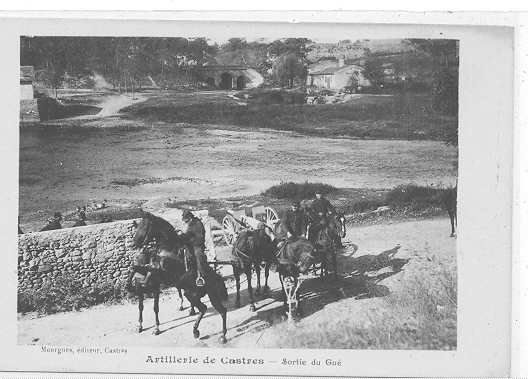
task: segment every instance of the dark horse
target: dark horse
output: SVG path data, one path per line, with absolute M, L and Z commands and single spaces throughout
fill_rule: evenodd
M 161 275 L 150 275 L 150 278 L 147 284 L 143 284 L 143 279 L 151 269 L 148 265 L 153 265 L 156 260 L 157 262 L 156 256 L 147 251 L 142 251 L 136 259 L 137 266 L 134 267 L 134 272 L 131 272 L 127 285 L 127 289 L 138 296 L 139 316 L 139 323 L 136 330 L 139 334 L 144 330 L 142 325 L 143 319 L 142 315 L 144 307 L 144 301 L 145 295 L 152 294 L 154 302 L 155 326 L 153 334 L 157 335 L 160 333 L 159 328 L 159 320 L 158 316 L 159 310 L 159 301 L 161 282 Z
M 327 266 L 328 255 L 331 254 L 333 267 L 334 278 L 337 278 L 337 257 L 336 240 L 340 240 L 346 236 L 346 220 L 342 211 L 328 216 L 328 221 L 321 227 L 317 227 L 320 225 L 311 226 L 310 231 L 309 240 L 314 243 L 317 249 L 317 255 L 321 265 L 321 275 L 328 275 L 328 264 Z M 306 211 L 310 220 L 313 222 L 317 219 L 308 207 Z
M 299 289 L 302 282 L 298 275 L 307 273 L 310 267 L 317 258 L 315 245 L 307 239 L 302 237 L 287 240 L 282 246 L 278 247 L 276 258 L 279 276 L 281 283 L 284 302 L 284 306 L 288 306 L 288 316 L 291 321 L 294 314 L 295 307 L 295 316 L 301 316 L 300 297 L 300 293 Z M 275 226 L 275 233 L 278 241 L 284 240 L 286 233 L 283 229 L 280 220 Z
M 233 273 L 236 281 L 237 295 L 235 304 L 235 308 L 240 308 L 240 276 L 243 271 L 247 278 L 249 295 L 251 304 L 250 311 L 256 311 L 254 301 L 251 280 L 253 266 L 255 269 L 257 280 L 257 285 L 255 293 L 257 296 L 260 294 L 261 284 L 260 278 L 261 264 L 265 272 L 265 280 L 263 292 L 265 294 L 269 291 L 268 282 L 269 270 L 274 259 L 275 245 L 266 233 L 264 223 L 259 229 L 243 231 L 237 238 L 232 249 L 232 254 L 237 260 L 232 264 L 233 268 Z
M 457 224 L 457 186 L 451 187 L 444 190 L 444 193 L 442 198 L 442 202 L 449 215 L 451 224 L 451 232 L 450 237 L 455 237 L 455 227 Z
M 146 269 L 150 274 L 146 283 L 147 287 L 155 287 L 157 281 L 169 285 L 174 284 L 184 290 L 184 295 L 193 307 L 197 307 L 199 314 L 193 329 L 194 338 L 199 338 L 200 334 L 198 329 L 200 322 L 208 307 L 200 300 L 207 294 L 212 304 L 222 317 L 223 325 L 221 340 L 223 344 L 227 341 L 225 336 L 227 331 L 226 320 L 227 309 L 224 304 L 228 297 L 227 290 L 223 278 L 207 266 L 208 274 L 205 286 L 196 286 L 197 274 L 195 259 L 187 261 L 186 257 L 194 257 L 193 248 L 187 235 L 176 231 L 168 221 L 146 212 L 139 224 L 133 239 L 136 246 L 144 246 L 155 240 L 159 250 L 156 259 L 151 259 L 150 263 L 151 267 Z M 156 327 L 160 324 L 157 316 L 158 308 L 155 297 L 154 310 L 156 314 Z M 142 321 L 142 306 L 140 302 L 140 325 Z

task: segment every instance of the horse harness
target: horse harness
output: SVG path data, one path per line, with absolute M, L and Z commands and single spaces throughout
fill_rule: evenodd
M 238 246 L 240 242 L 240 238 L 234 246 L 235 257 L 241 259 L 240 255 L 248 259 L 251 259 L 251 257 L 241 251 Z M 247 231 L 243 232 L 243 233 L 247 234 L 247 238 L 248 250 L 252 250 L 254 249 L 256 244 L 255 245 L 254 237 L 250 235 L 251 234 Z M 239 235 L 242 236 L 243 234 Z
M 287 246 L 294 241 L 288 240 L 286 240 L 277 253 L 276 256 L 277 259 L 279 264 L 287 266 L 291 266 L 300 267 L 302 263 L 302 261 L 295 262 L 291 259 L 284 257 L 284 253 L 286 249 Z M 316 258 L 311 252 L 307 255 L 311 258 L 314 259 Z

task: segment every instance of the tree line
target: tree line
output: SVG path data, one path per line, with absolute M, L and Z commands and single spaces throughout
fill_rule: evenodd
M 36 69 L 42 82 L 55 90 L 65 84 L 73 88 L 89 86 L 94 74 L 99 74 L 117 90 L 133 90 L 146 84 L 158 85 L 174 78 L 194 82 L 203 81 L 203 64 L 222 54 L 228 54 L 259 70 L 267 80 L 278 86 L 291 86 L 305 83 L 309 63 L 308 55 L 315 43 L 308 38 L 287 38 L 270 41 L 261 38 L 249 43 L 243 38 L 232 38 L 222 45 L 212 44 L 205 38 L 121 37 L 36 37 L 23 36 L 20 41 L 21 65 L 31 65 Z M 415 72 L 421 71 L 414 83 L 410 79 L 405 82 L 406 86 L 420 85 L 430 92 L 433 106 L 441 113 L 454 115 L 458 114 L 458 42 L 454 40 L 438 40 L 408 39 L 409 50 L 402 54 L 400 66 L 406 68 L 412 67 Z M 388 58 L 365 47 L 362 62 L 365 73 L 376 84 L 384 84 L 384 66 Z M 421 81 L 420 75 L 428 81 Z
M 278 74 L 277 79 L 280 84 L 293 84 L 293 78 L 302 76 L 305 72 L 306 58 L 311 40 L 300 38 L 290 38 L 268 42 L 261 40 L 249 43 L 243 38 L 232 38 L 220 47 L 217 43 L 210 44 L 206 38 L 198 38 L 124 37 L 34 37 L 22 36 L 20 42 L 20 53 L 21 65 L 32 65 L 39 74 L 41 80 L 55 90 L 65 83 L 73 87 L 85 86 L 95 72 L 100 74 L 118 90 L 128 87 L 134 88 L 155 77 L 162 80 L 169 77 L 188 78 L 198 81 L 203 81 L 203 65 L 221 51 L 229 51 L 241 54 L 248 49 L 256 49 L 262 52 L 260 61 L 254 62 L 256 67 L 265 73 L 271 69 Z
M 32 65 L 37 71 L 42 73 L 42 80 L 52 88 L 56 89 L 66 82 L 74 86 L 84 80 L 88 80 L 91 75 L 98 73 L 111 82 L 115 89 L 120 89 L 124 86 L 133 86 L 143 82 L 145 78 L 172 73 L 183 75 L 196 75 L 196 71 L 201 68 L 206 54 L 214 52 L 215 46 L 209 46 L 205 38 L 187 39 L 183 38 L 99 37 L 21 37 L 21 65 Z

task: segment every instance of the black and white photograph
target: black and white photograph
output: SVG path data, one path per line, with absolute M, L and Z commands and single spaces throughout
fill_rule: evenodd
M 510 369 L 512 272 L 513 28 L 476 26 L 269 22 L 154 20 L 41 19 L 33 24 L 28 20 L 10 34 L 10 46 L 15 48 L 10 71 L 18 108 L 4 124 L 16 138 L 9 143 L 14 167 L 10 226 L 17 218 L 18 234 L 6 247 L 8 291 L 9 344 L 4 351 L 19 352 L 0 368 L 15 371 L 193 374 L 251 374 L 319 376 L 504 375 Z

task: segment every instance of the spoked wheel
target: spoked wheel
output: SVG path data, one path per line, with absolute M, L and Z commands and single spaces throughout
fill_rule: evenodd
M 238 227 L 234 218 L 230 215 L 226 215 L 223 219 L 222 223 L 224 236 L 224 239 L 227 245 L 231 247 L 233 246 L 236 238 L 238 234 Z
M 273 228 L 274 225 L 279 221 L 279 217 L 278 214 L 273 208 L 269 207 L 265 207 L 264 212 L 265 218 L 265 222 L 269 227 Z

